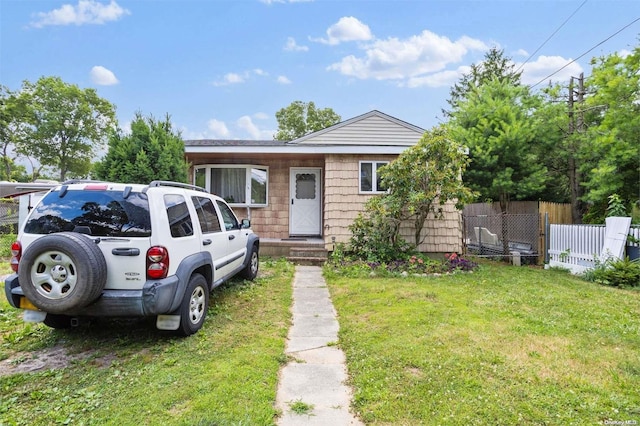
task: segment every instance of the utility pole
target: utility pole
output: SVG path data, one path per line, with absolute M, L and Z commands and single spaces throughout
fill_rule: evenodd
M 581 198 L 583 194 L 583 189 L 581 185 L 581 175 L 577 160 L 579 143 L 581 135 L 584 131 L 584 112 L 581 106 L 576 116 L 574 108 L 576 101 L 580 106 L 584 100 L 584 75 L 582 72 L 577 79 L 578 85 L 578 91 L 574 90 L 574 81 L 575 77 L 570 77 L 569 87 L 568 110 L 568 120 L 569 156 L 568 163 L 569 181 L 571 200 L 572 221 L 575 225 L 582 223 L 583 205 Z M 575 133 L 578 133 L 577 137 L 573 137 Z M 573 99 L 577 94 L 577 100 Z

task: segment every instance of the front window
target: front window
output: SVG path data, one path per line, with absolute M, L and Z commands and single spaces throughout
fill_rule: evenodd
M 380 168 L 388 164 L 388 161 L 360 161 L 360 172 L 359 189 L 361 193 L 377 193 L 386 192 L 387 188 L 382 183 L 381 177 L 379 172 Z
M 196 185 L 203 187 L 208 191 L 219 196 L 232 205 L 251 206 L 266 206 L 268 197 L 268 168 L 263 166 L 243 165 L 215 165 L 215 166 L 196 167 L 194 179 Z
M 228 205 L 222 202 L 217 201 L 217 203 L 224 221 L 225 229 L 228 231 L 234 229 L 239 229 L 240 227 L 239 223 L 235 215 Z

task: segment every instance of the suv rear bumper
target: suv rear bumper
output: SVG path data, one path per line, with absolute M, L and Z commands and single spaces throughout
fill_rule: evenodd
M 169 313 L 179 286 L 179 278 L 175 275 L 161 280 L 147 281 L 142 290 L 116 290 L 104 289 L 100 297 L 94 302 L 85 307 L 70 311 L 65 315 L 96 316 L 107 316 L 111 317 L 122 316 L 148 316 Z M 13 274 L 5 279 L 5 293 L 8 301 L 14 308 L 21 308 L 20 301 L 24 294 L 19 284 L 17 274 Z

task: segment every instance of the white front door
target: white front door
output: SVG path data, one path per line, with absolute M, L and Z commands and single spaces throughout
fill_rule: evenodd
M 299 235 L 314 236 L 321 235 L 321 169 L 297 168 L 290 168 L 290 214 L 289 229 L 290 235 Z

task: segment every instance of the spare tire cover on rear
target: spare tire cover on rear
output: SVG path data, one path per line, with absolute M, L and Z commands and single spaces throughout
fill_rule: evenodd
M 26 297 L 37 307 L 45 312 L 56 313 L 60 314 L 87 306 L 99 297 L 106 283 L 107 268 L 105 259 L 98 245 L 90 238 L 82 234 L 71 232 L 63 232 L 43 236 L 27 247 L 21 258 L 19 265 L 19 282 Z

